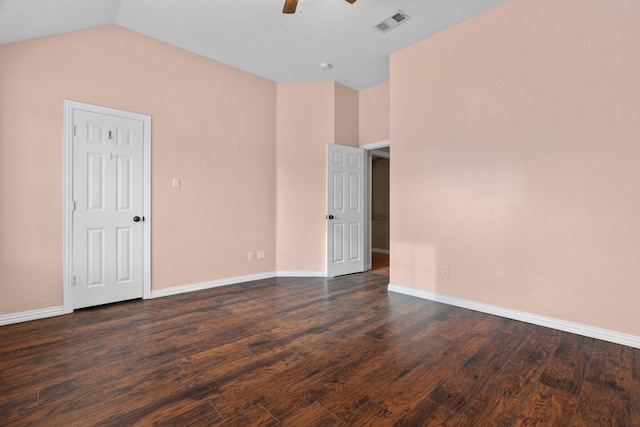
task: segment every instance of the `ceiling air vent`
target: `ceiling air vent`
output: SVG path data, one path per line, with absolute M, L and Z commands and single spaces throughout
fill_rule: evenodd
M 390 26 L 385 23 L 386 22 L 381 22 L 375 27 L 382 32 L 385 32 L 390 29 Z
M 374 27 L 381 32 L 385 33 L 394 28 L 403 22 L 411 18 L 399 9 L 398 12 L 391 16 L 387 18 Z

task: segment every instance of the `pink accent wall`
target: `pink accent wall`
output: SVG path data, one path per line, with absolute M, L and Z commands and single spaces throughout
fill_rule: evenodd
M 277 249 L 276 270 L 281 271 L 303 270 L 312 271 L 324 270 L 326 262 L 324 224 L 325 199 L 322 195 L 326 188 L 325 175 L 325 145 L 334 140 L 334 84 L 330 82 L 318 83 L 277 83 L 277 106 L 276 197 L 276 245 Z
M 311 83 L 281 83 L 277 85 L 277 136 L 276 221 L 277 271 L 326 271 L 326 144 L 338 141 L 343 145 L 358 146 L 358 92 L 332 82 Z
M 335 137 L 333 142 L 337 144 L 357 147 L 359 139 L 359 92 L 337 83 L 335 83 L 335 98 L 334 103 L 335 107 L 335 116 L 334 120 L 335 126 Z
M 637 0 L 594 1 L 512 0 L 486 13 L 392 55 L 390 91 L 393 156 L 391 167 L 391 283 L 432 291 L 629 334 L 640 336 L 638 317 L 640 256 L 640 4 Z M 449 266 L 450 277 L 441 276 L 442 265 Z
M 359 143 L 362 145 L 375 142 L 386 141 L 390 139 L 390 82 L 387 81 L 364 90 L 360 91 L 359 96 Z
M 111 26 L 0 46 L 0 314 L 62 305 L 63 98 L 152 115 L 152 288 L 159 289 L 275 270 L 275 191 L 276 83 L 266 80 L 115 26 Z M 267 256 L 264 261 L 247 262 L 247 252 L 265 250 Z M 170 188 L 173 177 L 181 179 L 182 189 Z

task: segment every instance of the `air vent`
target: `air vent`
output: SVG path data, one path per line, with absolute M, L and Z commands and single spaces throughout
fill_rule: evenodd
M 381 22 L 375 27 L 382 32 L 385 32 L 390 29 L 390 26 L 385 23 L 386 22 Z
M 400 10 L 398 12 L 382 21 L 374 27 L 381 32 L 385 33 L 394 28 L 403 22 L 409 19 L 410 17 Z

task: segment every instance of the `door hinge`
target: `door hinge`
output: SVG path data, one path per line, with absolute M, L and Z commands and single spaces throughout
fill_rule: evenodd
M 72 286 L 75 287 L 76 285 L 76 277 L 74 274 L 71 278 Z
M 76 136 L 77 132 L 77 128 L 74 124 L 73 129 L 73 136 Z
M 77 207 L 77 203 L 78 202 L 74 201 L 72 203 L 72 211 L 76 211 Z

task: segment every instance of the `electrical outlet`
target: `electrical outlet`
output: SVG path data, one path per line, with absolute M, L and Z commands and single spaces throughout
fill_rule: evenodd
M 445 265 L 444 264 L 441 268 L 441 273 L 443 277 L 449 277 L 449 267 Z
M 172 183 L 172 188 L 177 189 L 181 188 L 180 187 L 180 178 L 173 178 Z
M 262 260 L 265 259 L 266 255 L 265 256 L 265 251 L 258 251 L 257 254 L 257 258 L 258 260 Z
M 253 252 L 249 252 L 248 255 L 248 261 L 253 261 L 254 259 L 254 254 Z

